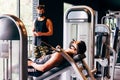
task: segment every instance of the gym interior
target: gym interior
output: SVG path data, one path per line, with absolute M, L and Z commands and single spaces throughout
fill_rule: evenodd
M 1 27 L 0 32 L 0 59 L 1 63 L 0 72 L 0 80 L 120 80 L 120 56 L 120 20 L 120 2 L 119 0 L 113 1 L 115 0 L 90 0 L 92 1 L 86 0 L 51 0 L 53 1 L 47 0 L 10 0 L 6 2 L 5 0 L 1 0 L 0 3 L 0 23 Z M 49 38 L 49 44 L 53 46 L 51 47 L 56 47 L 57 45 L 61 46 L 60 51 L 64 52 L 64 48 L 65 49 L 70 46 L 69 45 L 70 41 L 73 39 L 77 40 L 81 40 L 85 42 L 87 47 L 87 50 L 84 55 L 78 55 L 76 61 L 76 58 L 73 58 L 63 53 L 61 53 L 63 57 L 67 60 L 70 65 L 67 65 L 63 67 L 55 67 L 52 69 L 37 77 L 29 76 L 27 70 L 27 61 L 29 57 L 33 56 L 32 53 L 33 48 L 32 39 L 33 41 L 32 32 L 32 23 L 34 19 L 35 19 L 37 15 L 36 10 L 36 6 L 40 4 L 45 4 L 46 14 L 53 22 L 53 26 L 54 26 L 53 30 L 54 34 L 50 37 Z M 2 4 L 7 4 L 5 5 Z

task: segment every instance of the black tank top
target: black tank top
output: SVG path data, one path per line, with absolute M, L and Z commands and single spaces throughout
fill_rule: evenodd
M 38 21 L 40 20 L 36 19 L 34 25 L 34 30 L 37 32 L 47 32 L 48 30 L 46 25 L 47 19 L 46 17 L 43 21 Z M 38 36 L 36 37 L 35 38 L 35 45 L 40 45 L 40 42 L 43 41 L 49 43 L 49 39 L 48 41 L 49 37 L 47 36 Z
M 37 32 L 41 31 L 39 32 L 47 32 L 48 30 L 46 24 L 47 19 L 46 17 L 43 21 L 39 21 L 37 18 L 35 21 L 35 26 L 34 24 L 35 28 L 36 33 Z

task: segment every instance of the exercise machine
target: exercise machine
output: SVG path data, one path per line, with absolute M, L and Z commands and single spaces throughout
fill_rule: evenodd
M 0 63 L 1 61 L 0 67 L 1 65 L 0 72 L 0 80 L 27 80 L 27 33 L 24 25 L 20 19 L 13 15 L 5 14 L 6 15 L 1 15 L 0 18 L 0 33 L 1 31 L 0 36 Z
M 104 79 L 106 76 L 108 80 L 109 79 L 113 80 L 114 73 L 114 69 L 116 58 L 116 52 L 110 45 L 110 36 L 111 32 L 109 27 L 107 25 L 103 24 L 97 24 L 95 28 L 95 42 L 96 42 L 95 46 L 95 50 L 96 54 L 95 55 L 94 64 L 95 68 L 97 68 L 96 76 L 98 77 L 98 76 L 102 79 L 100 80 L 104 80 Z M 111 73 L 111 77 L 110 75 Z
M 82 5 L 80 6 L 74 6 L 70 8 L 65 12 L 64 19 L 64 31 L 63 35 L 64 33 L 63 38 L 63 48 L 65 49 L 67 48 L 70 41 L 70 40 L 74 39 L 80 41 L 78 40 L 82 40 L 85 41 L 87 48 L 87 50 L 85 54 L 86 56 L 86 62 L 91 70 L 92 68 L 93 70 L 93 65 L 94 47 L 93 49 L 94 43 L 94 35 L 95 19 L 95 13 L 93 9 L 87 6 Z M 64 79 L 71 79 L 68 77 L 73 76 L 74 78 L 76 74 L 70 75 L 73 74 L 69 71 L 65 73 L 64 76 L 64 78 L 66 74 L 66 78 Z

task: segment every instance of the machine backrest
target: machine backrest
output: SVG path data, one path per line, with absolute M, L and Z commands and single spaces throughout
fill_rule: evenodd
M 108 51 L 107 45 L 108 47 L 110 44 L 110 30 L 108 26 L 103 24 L 97 24 L 95 28 L 95 44 L 96 42 L 95 47 L 95 53 L 96 51 L 95 57 L 99 57 L 103 58 L 107 57 L 109 52 Z
M 109 45 L 108 40 L 109 42 L 108 38 L 109 40 L 108 36 L 109 38 L 108 33 L 104 32 L 106 33 L 97 32 L 96 35 L 96 57 L 101 57 L 102 58 L 106 57 L 107 53 L 106 50 L 107 52 L 107 45 Z

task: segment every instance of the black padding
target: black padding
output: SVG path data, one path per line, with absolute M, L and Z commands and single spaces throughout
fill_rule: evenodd
M 97 37 L 96 44 L 96 56 L 94 57 L 97 57 L 95 58 L 100 57 L 101 48 L 102 42 L 102 35 L 98 35 Z
M 78 54 L 73 57 L 73 58 L 75 62 L 80 61 L 85 58 L 86 58 L 85 54 Z
M 103 37 L 106 37 L 107 40 L 108 36 L 108 33 L 104 32 L 106 33 L 96 33 L 97 36 L 98 34 L 96 41 L 96 53 L 95 58 L 105 58 L 107 46 L 108 43 L 106 39 L 104 43 L 103 41 Z
M 118 42 L 118 36 L 119 28 L 117 27 L 116 26 L 115 35 L 113 46 L 113 48 L 116 52 L 117 50 L 117 48 L 118 44 L 117 46 Z
M 105 44 L 103 44 L 102 51 L 101 58 L 105 58 L 107 53 L 106 54 L 107 45 Z

